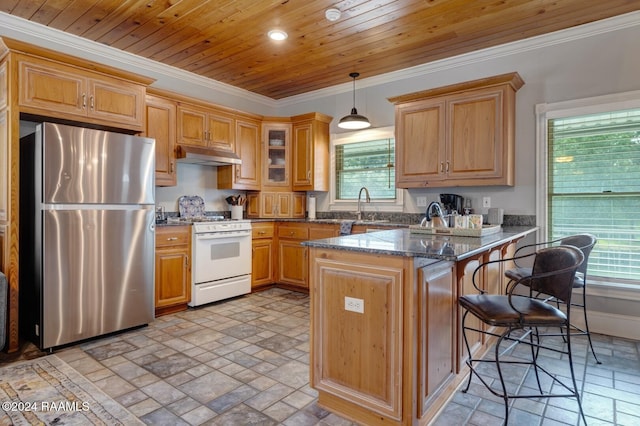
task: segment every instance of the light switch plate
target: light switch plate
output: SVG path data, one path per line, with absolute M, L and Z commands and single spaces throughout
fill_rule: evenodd
M 416 200 L 418 208 L 419 207 L 426 207 L 427 205 L 427 197 L 425 196 L 418 196 Z

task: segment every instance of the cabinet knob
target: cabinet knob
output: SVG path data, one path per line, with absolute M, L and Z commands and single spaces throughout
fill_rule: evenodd
M 174 162 L 170 162 L 170 172 L 173 173 L 174 173 Z
M 446 167 L 445 170 L 448 174 L 449 170 L 449 166 L 450 164 L 448 160 L 446 163 Z
M 169 237 L 168 236 L 167 241 L 174 241 L 178 240 L 178 237 Z
M 266 234 L 266 231 L 259 231 L 258 233 L 259 235 L 263 235 Z
M 82 109 L 84 110 L 86 107 L 86 94 L 83 93 L 82 96 Z
M 444 164 L 442 161 L 440 164 L 440 173 L 444 173 Z
M 90 99 L 90 109 L 93 110 L 94 110 L 94 96 L 91 96 Z

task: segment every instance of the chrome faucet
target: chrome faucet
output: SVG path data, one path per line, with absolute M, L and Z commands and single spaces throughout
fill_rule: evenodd
M 358 197 L 357 209 L 356 213 L 357 217 L 357 220 L 362 220 L 361 199 L 362 193 L 364 189 L 365 192 L 365 202 L 368 203 L 371 201 L 369 192 L 367 188 L 366 187 L 362 187 L 359 192 Z

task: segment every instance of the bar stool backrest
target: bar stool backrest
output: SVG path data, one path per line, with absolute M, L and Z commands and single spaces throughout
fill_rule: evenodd
M 579 267 L 577 271 L 585 275 L 586 277 L 586 273 L 588 264 L 588 259 L 591 252 L 597 241 L 597 239 L 594 235 L 590 234 L 576 234 L 561 239 L 560 242 L 561 245 L 570 245 L 579 248 L 582 252 L 585 258 L 583 262 Z
M 540 249 L 536 254 L 530 279 L 530 284 L 531 290 L 552 296 L 567 304 L 570 303 L 574 280 L 577 269 L 583 262 L 585 257 L 581 250 L 573 246 L 565 245 L 557 246 Z

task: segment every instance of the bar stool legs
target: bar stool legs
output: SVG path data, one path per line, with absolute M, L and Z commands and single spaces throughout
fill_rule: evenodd
M 503 399 L 505 408 L 504 418 L 505 425 L 509 425 L 509 400 L 527 398 L 564 398 L 569 397 L 576 398 L 581 418 L 585 425 L 587 425 L 578 388 L 573 365 L 570 337 L 566 334 L 566 350 L 558 350 L 540 345 L 540 334 L 537 328 L 527 330 L 523 329 L 513 328 L 501 335 L 491 334 L 498 337 L 493 350 L 493 359 L 473 359 L 466 333 L 462 333 L 468 356 L 466 363 L 470 369 L 469 377 L 466 385 L 462 392 L 467 393 L 470 388 L 474 374 L 483 385 L 494 395 Z M 504 365 L 514 365 L 529 365 L 534 374 L 539 394 L 517 394 L 508 392 L 505 378 Z M 543 367 L 539 365 L 538 360 L 539 353 L 541 348 L 556 351 L 567 355 L 570 368 L 571 380 L 571 386 L 565 383 Z M 531 360 L 500 360 L 505 351 L 502 346 L 505 341 L 525 344 L 530 347 Z M 490 363 L 495 365 L 500 383 L 500 390 L 496 390 L 476 369 L 478 363 Z M 565 393 L 544 393 L 540 378 L 540 374 L 544 374 L 566 391 Z M 513 336 L 513 332 L 522 331 L 522 336 Z M 466 311 L 463 316 L 463 325 L 469 312 Z M 479 331 L 473 328 L 464 327 L 464 330 Z

